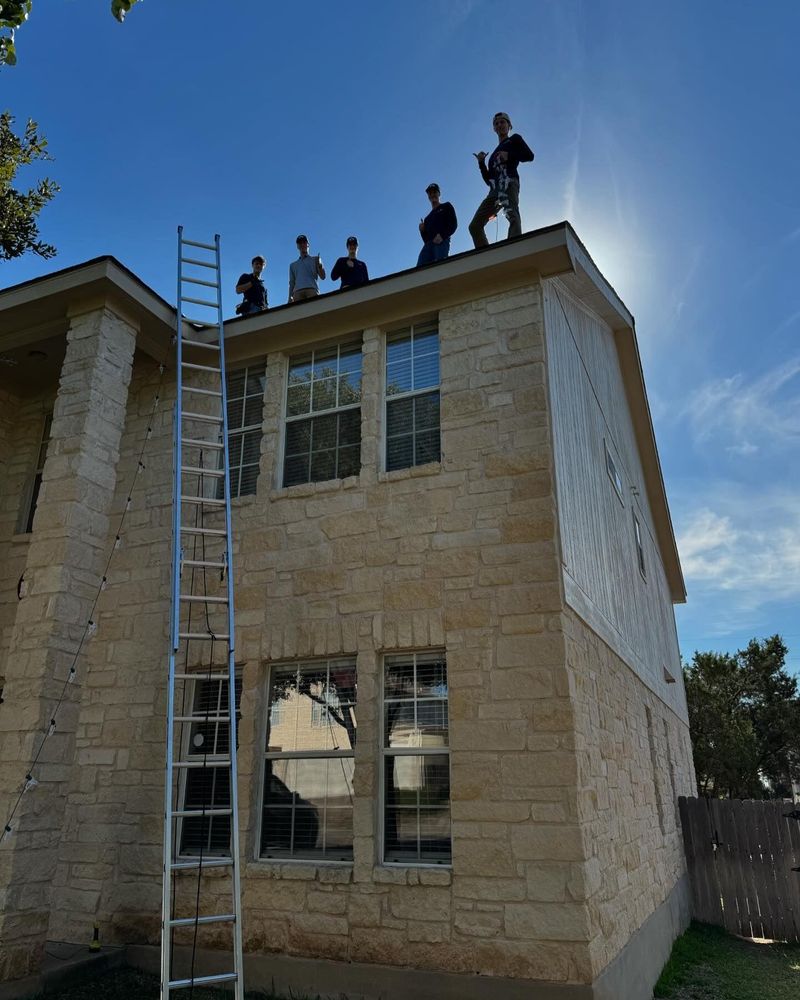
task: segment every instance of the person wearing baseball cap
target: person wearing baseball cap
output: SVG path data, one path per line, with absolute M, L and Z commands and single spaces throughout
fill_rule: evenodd
M 346 241 L 347 256 L 338 258 L 331 272 L 331 280 L 341 279 L 340 290 L 357 287 L 367 283 L 369 279 L 367 264 L 357 259 L 358 241 L 356 236 L 349 236 Z
M 431 203 L 431 210 L 425 218 L 420 220 L 419 229 L 423 244 L 417 263 L 418 267 L 446 259 L 449 254 L 451 237 L 457 228 L 457 218 L 454 208 L 450 202 L 441 203 L 439 185 L 433 182 L 426 187 L 426 193 Z
M 531 162 L 534 158 L 534 154 L 519 134 L 510 135 L 512 127 L 510 117 L 505 112 L 498 112 L 493 119 L 492 126 L 498 138 L 498 144 L 486 163 L 487 152 L 483 151 L 475 154 L 482 177 L 491 190 L 479 206 L 469 226 L 475 248 L 487 246 L 488 242 L 485 232 L 485 225 L 501 211 L 505 212 L 509 224 L 508 238 L 521 236 L 522 230 L 519 208 L 519 195 L 520 183 L 517 168 L 520 162 Z
M 290 264 L 289 273 L 289 302 L 296 302 L 315 297 L 319 294 L 318 278 L 325 279 L 326 273 L 319 255 L 309 255 L 309 241 L 306 235 L 302 234 L 297 237 L 296 244 L 300 255 L 297 260 Z

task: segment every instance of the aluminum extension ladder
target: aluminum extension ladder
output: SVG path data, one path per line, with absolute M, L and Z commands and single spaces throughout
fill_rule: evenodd
M 179 226 L 176 352 L 177 395 L 175 408 L 172 581 L 166 753 L 161 959 L 161 1000 L 169 1000 L 174 990 L 223 983 L 233 986 L 235 1000 L 244 998 L 236 755 L 236 692 L 234 646 L 234 619 L 227 411 L 219 235 L 209 244 L 185 239 Z M 233 969 L 195 976 L 195 950 L 202 945 L 204 927 L 214 924 L 215 946 L 224 934 L 225 953 L 233 953 Z M 191 944 L 191 961 L 182 963 L 180 976 L 175 974 L 175 944 Z M 208 881 L 204 872 L 212 868 L 225 870 Z M 183 312 L 186 307 L 201 318 L 191 319 Z

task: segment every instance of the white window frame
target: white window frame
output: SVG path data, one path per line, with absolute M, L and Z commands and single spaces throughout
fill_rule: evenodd
M 264 389 L 262 389 L 261 396 L 260 421 L 256 424 L 244 424 L 247 400 L 256 398 L 257 394 L 247 392 L 251 372 L 255 376 L 262 376 L 266 387 L 266 366 L 262 363 L 230 368 L 226 372 L 226 379 L 230 380 L 235 375 L 244 374 L 244 392 L 242 396 L 231 396 L 226 385 L 226 393 L 228 408 L 228 443 L 230 490 L 230 499 L 256 494 L 259 474 L 261 443 L 263 443 L 263 423 Z M 258 431 L 260 441 L 258 462 L 244 462 L 244 445 L 245 435 Z M 258 470 L 252 491 L 241 493 L 241 481 L 243 469 L 254 467 Z M 242 400 L 242 425 L 233 429 L 230 423 L 230 407 L 232 400 Z M 236 437 L 242 439 L 238 463 L 234 466 L 230 464 L 231 444 Z
M 327 479 L 308 479 L 298 483 L 286 484 L 287 441 L 289 425 L 293 423 L 309 422 L 318 417 L 328 417 L 349 411 L 358 410 L 360 415 L 363 399 L 363 334 L 358 334 L 333 344 L 319 345 L 308 351 L 298 352 L 288 357 L 286 371 L 286 390 L 284 394 L 284 409 L 283 432 L 281 438 L 281 456 L 279 473 L 279 488 L 285 489 L 317 482 L 331 482 L 343 477 L 337 476 Z M 336 347 L 336 406 L 318 410 L 311 409 L 314 379 L 309 380 L 309 410 L 301 414 L 289 414 L 289 394 L 292 363 L 310 353 L 312 373 L 317 354 L 329 351 Z M 339 405 L 339 396 L 340 360 L 343 352 L 350 351 L 357 347 L 361 359 L 359 397 L 356 402 Z M 360 427 L 358 446 L 359 451 L 358 472 L 351 475 L 360 475 L 362 435 Z M 313 447 L 308 451 L 309 467 L 309 478 L 311 475 L 311 458 L 314 453 Z M 337 467 L 339 448 L 337 419 L 337 441 L 334 450 L 337 454 Z
M 193 730 L 196 723 L 205 724 L 206 714 L 221 714 L 220 707 L 223 688 L 228 688 L 228 679 L 209 680 L 198 670 L 197 677 L 185 682 L 188 687 L 187 694 L 190 700 L 190 709 L 186 714 L 192 716 L 196 721 L 183 724 L 180 743 L 181 753 L 180 760 L 203 759 L 203 753 L 192 753 Z M 217 685 L 216 712 L 195 712 L 193 707 L 198 684 L 203 682 Z M 228 742 L 228 754 L 208 754 L 205 760 L 213 762 L 230 758 L 230 754 L 237 751 L 231 740 L 230 723 L 215 722 L 215 746 L 218 739 L 219 726 L 229 725 Z M 176 827 L 177 856 L 185 858 L 197 858 L 200 852 L 182 851 L 183 831 L 185 818 L 179 818 Z M 179 777 L 178 808 L 184 810 L 189 772 L 199 769 L 181 768 Z M 241 677 L 236 673 L 235 678 L 238 705 L 235 710 L 236 730 L 236 742 L 238 742 L 242 681 Z M 213 851 L 204 847 L 202 856 L 207 858 L 229 856 L 230 846 L 227 851 Z M 211 817 L 207 840 L 210 835 L 214 821 L 225 819 L 225 817 Z M 208 808 L 219 808 L 218 804 Z M 227 821 L 231 822 L 232 816 Z
M 406 869 L 411 868 L 452 869 L 452 759 L 450 743 L 449 676 L 448 673 L 448 696 L 445 702 L 447 717 L 448 743 L 444 747 L 398 747 L 390 748 L 386 746 L 385 723 L 385 693 L 386 661 L 395 658 L 413 658 L 416 675 L 417 657 L 434 655 L 442 658 L 447 666 L 446 652 L 442 649 L 419 649 L 415 650 L 385 653 L 380 662 L 380 692 L 378 736 L 379 746 L 378 858 L 381 866 Z M 446 861 L 435 861 L 418 859 L 413 861 L 386 861 L 385 841 L 386 781 L 386 758 L 401 756 L 446 756 L 448 760 L 448 779 L 450 792 L 449 803 L 450 825 L 450 859 Z
M 262 745 L 257 807 L 258 816 L 255 843 L 255 860 L 264 863 L 329 865 L 351 867 L 354 859 L 340 859 L 301 854 L 263 854 L 261 848 L 264 817 L 264 788 L 267 771 L 267 762 L 271 760 L 336 759 L 353 759 L 353 786 L 355 783 L 355 746 L 350 750 L 314 750 L 270 751 L 268 745 L 270 730 L 269 723 L 273 707 L 270 698 L 274 673 L 290 668 L 298 672 L 304 667 L 312 666 L 319 668 L 325 665 L 329 682 L 331 669 L 340 666 L 353 667 L 356 678 L 356 691 L 354 707 L 357 721 L 358 705 L 358 675 L 357 660 L 354 655 L 273 664 L 266 679 L 265 720 L 261 733 Z M 355 832 L 355 796 L 353 791 L 351 798 L 352 809 L 351 816 L 353 824 L 351 850 L 354 850 Z
M 622 506 L 624 507 L 623 484 L 617 465 L 612 456 L 606 440 L 604 440 L 605 465 L 607 474 Z
M 382 469 L 386 472 L 399 472 L 423 465 L 441 463 L 441 367 L 439 367 L 439 379 L 435 385 L 393 394 L 388 394 L 388 352 L 390 342 L 399 338 L 401 334 L 407 335 L 412 343 L 412 384 L 414 379 L 413 358 L 413 341 L 416 332 L 423 333 L 430 333 L 430 328 L 435 327 L 437 335 L 437 357 L 441 366 L 441 337 L 438 317 L 423 321 L 419 321 L 404 327 L 386 331 L 383 341 L 382 413 L 383 417 L 382 450 Z M 389 406 L 395 402 L 431 394 L 438 393 L 440 408 L 438 431 L 439 435 L 439 458 L 423 463 L 412 462 L 409 466 L 402 466 L 397 469 L 388 469 L 389 448 L 388 427 L 388 418 Z M 415 450 L 416 427 L 412 427 L 412 449 Z

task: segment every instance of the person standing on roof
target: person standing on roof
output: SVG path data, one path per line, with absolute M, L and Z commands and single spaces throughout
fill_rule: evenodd
M 423 242 L 423 246 L 418 258 L 417 267 L 445 259 L 449 256 L 450 239 L 457 228 L 457 218 L 454 208 L 450 202 L 441 203 L 439 184 L 430 183 L 425 190 L 431 204 L 431 210 L 425 218 L 420 220 L 419 229 Z
M 522 230 L 519 208 L 519 177 L 517 169 L 519 163 L 533 161 L 534 154 L 519 134 L 510 135 L 512 127 L 510 117 L 505 113 L 499 112 L 493 117 L 493 128 L 498 138 L 498 144 L 486 163 L 486 152 L 482 151 L 475 154 L 482 177 L 491 190 L 479 206 L 469 226 L 475 248 L 479 248 L 489 244 L 484 231 L 486 224 L 501 211 L 505 211 L 509 223 L 508 238 L 521 236 Z
M 262 255 L 257 255 L 251 260 L 252 273 L 241 275 L 236 286 L 236 294 L 243 294 L 243 300 L 236 308 L 236 314 L 244 316 L 263 311 L 268 308 L 267 292 L 261 275 L 266 265 L 266 260 Z
M 300 255 L 297 260 L 290 264 L 289 273 L 289 302 L 296 302 L 315 297 L 319 294 L 318 278 L 325 279 L 326 273 L 319 255 L 309 255 L 309 241 L 307 236 L 301 234 L 297 237 L 296 244 Z
M 361 286 L 369 281 L 367 264 L 357 259 L 358 241 L 355 236 L 349 236 L 346 241 L 347 256 L 338 258 L 331 272 L 331 280 L 341 280 L 340 290 Z

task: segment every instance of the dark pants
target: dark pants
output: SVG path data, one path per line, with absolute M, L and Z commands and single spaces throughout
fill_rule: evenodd
M 418 267 L 446 259 L 449 255 L 450 242 L 450 238 L 445 238 L 438 244 L 432 241 L 426 242 L 420 252 L 417 263 Z

